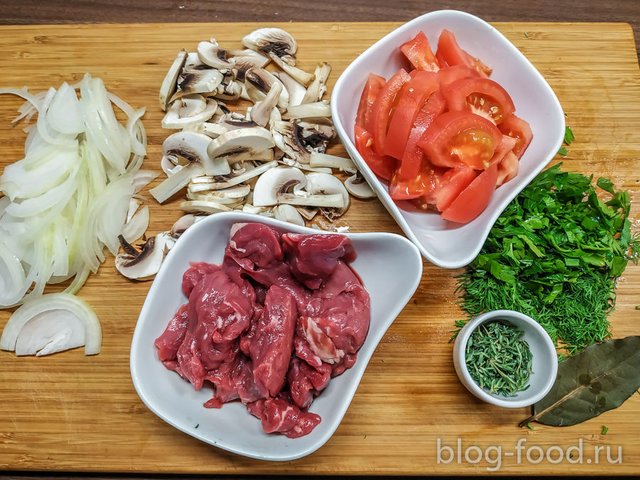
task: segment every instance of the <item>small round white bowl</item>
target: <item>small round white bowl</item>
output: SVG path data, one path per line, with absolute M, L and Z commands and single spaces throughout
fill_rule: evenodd
M 553 342 L 545 330 L 533 319 L 519 312 L 508 310 L 495 310 L 478 316 L 467 323 L 459 333 L 455 342 L 453 354 L 455 370 L 462 384 L 476 397 L 488 403 L 506 408 L 518 408 L 530 406 L 545 397 L 555 383 L 558 366 L 557 353 Z M 482 324 L 499 320 L 507 322 L 521 329 L 524 333 L 523 339 L 527 342 L 532 354 L 532 371 L 529 381 L 529 388 L 511 397 L 493 394 L 482 388 L 473 380 L 468 370 L 466 362 L 466 350 L 469 339 L 474 331 Z

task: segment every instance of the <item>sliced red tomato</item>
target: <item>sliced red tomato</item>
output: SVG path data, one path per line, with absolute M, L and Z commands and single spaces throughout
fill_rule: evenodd
M 441 214 L 442 218 L 451 221 L 459 223 L 468 223 L 480 215 L 486 208 L 496 187 L 498 172 L 498 164 L 496 162 L 475 178 L 451 203 Z
M 453 33 L 448 30 L 444 29 L 439 38 L 436 57 L 441 67 L 459 65 L 465 65 L 476 70 L 482 76 L 487 77 L 491 74 L 492 70 L 479 60 L 471 55 L 460 47 Z
M 515 146 L 517 142 L 515 138 L 505 135 L 503 135 L 500 143 L 497 148 L 493 158 L 492 157 L 491 163 L 500 163 L 508 153 L 512 151 Z
M 433 72 L 437 72 L 439 69 L 439 65 L 426 36 L 423 32 L 419 32 L 415 37 L 402 45 L 400 49 L 405 56 L 413 66 L 415 69 Z
M 478 170 L 483 170 L 489 167 L 495 152 L 502 139 L 502 134 L 492 122 L 480 116 L 467 112 L 447 112 L 437 117 L 419 142 L 419 146 L 433 165 L 445 167 L 455 167 L 463 164 Z
M 504 157 L 498 164 L 498 174 L 496 183 L 497 187 L 506 183 L 512 179 L 517 175 L 519 167 L 519 160 L 515 153 L 509 151 Z
M 437 178 L 431 165 L 425 158 L 423 151 L 418 147 L 418 143 L 435 118 L 443 113 L 446 103 L 440 92 L 435 92 L 422 107 L 416 118 L 412 128 L 398 169 L 395 173 L 389 186 L 389 192 L 392 198 L 399 200 L 406 200 L 426 195 L 434 189 L 437 184 Z
M 385 180 L 389 180 L 391 179 L 396 167 L 396 163 L 394 159 L 390 157 L 377 155 L 373 149 L 373 139 L 371 134 L 356 124 L 354 131 L 356 147 L 358 151 L 375 174 Z
M 414 71 L 411 75 L 411 79 L 404 85 L 399 95 L 399 99 L 393 112 L 388 129 L 384 147 L 384 153 L 397 159 L 401 159 L 403 155 L 411 129 L 420 110 L 430 96 L 439 89 L 439 84 L 436 73 L 424 71 Z
M 373 105 L 378 95 L 385 83 L 385 79 L 383 77 L 370 73 L 362 92 L 357 112 L 355 124 L 366 129 L 371 121 L 370 119 Z
M 384 148 L 389 121 L 394 108 L 397 97 L 404 84 L 410 80 L 409 74 L 402 68 L 392 77 L 386 83 L 378 95 L 373 105 L 371 115 L 371 127 L 367 126 L 367 130 L 372 134 L 373 138 L 375 152 L 379 155 L 384 155 Z
M 433 199 L 436 206 L 437 210 L 441 212 L 447 209 L 458 196 L 473 182 L 477 175 L 476 171 L 464 165 L 447 170 L 442 177 L 437 190 L 433 195 Z
M 487 78 L 468 78 L 458 80 L 443 88 L 443 94 L 446 99 L 449 110 L 454 111 L 461 111 L 466 110 L 486 118 L 496 124 L 500 124 L 504 119 L 515 111 L 515 106 L 510 96 L 505 89 L 496 82 Z
M 503 134 L 507 135 L 516 139 L 516 144 L 513 148 L 513 151 L 516 155 L 518 159 L 521 158 L 533 138 L 533 134 L 529 124 L 524 120 L 516 116 L 515 114 L 508 115 L 501 124 L 500 122 L 499 128 Z
M 438 72 L 438 76 L 440 81 L 441 87 L 445 87 L 450 84 L 458 80 L 469 78 L 479 78 L 480 76 L 476 70 L 469 67 L 465 65 L 456 65 L 443 68 Z

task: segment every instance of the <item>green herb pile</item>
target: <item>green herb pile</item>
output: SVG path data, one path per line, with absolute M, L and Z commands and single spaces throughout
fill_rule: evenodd
M 599 198 L 591 178 L 577 173 L 564 172 L 556 165 L 540 174 L 506 209 L 495 224 L 480 254 L 458 279 L 458 290 L 462 292 L 461 307 L 470 316 L 497 309 L 512 309 L 533 317 L 542 325 L 554 340 L 571 355 L 596 342 L 602 341 L 610 335 L 607 315 L 615 304 L 615 280 L 624 270 L 629 260 L 637 261 L 640 251 L 640 241 L 631 235 L 631 225 L 629 220 L 630 200 L 627 192 L 615 190 L 611 181 L 599 178 L 596 185 L 608 195 L 606 202 Z M 459 328 L 465 322 L 457 322 Z
M 523 332 L 513 325 L 496 321 L 482 324 L 472 333 L 467 344 L 466 353 L 466 365 L 473 380 L 482 388 L 492 393 L 509 397 L 527 389 L 532 366 L 532 355 L 528 345 L 523 339 Z

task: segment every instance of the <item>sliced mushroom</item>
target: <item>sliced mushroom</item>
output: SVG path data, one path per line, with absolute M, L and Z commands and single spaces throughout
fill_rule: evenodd
M 283 116 L 284 119 L 303 119 L 326 118 L 331 117 L 331 109 L 329 104 L 325 101 L 319 101 L 312 103 L 308 103 L 295 106 L 290 106 L 287 111 Z
M 269 92 L 265 98 L 257 103 L 251 108 L 250 117 L 255 123 L 263 127 L 268 125 L 271 118 L 271 114 L 278 102 L 283 88 L 284 88 L 281 82 L 274 82 L 271 86 Z
M 316 152 L 325 153 L 329 141 L 336 137 L 336 132 L 334 126 L 315 123 L 301 122 L 294 122 L 298 129 L 297 133 L 302 144 L 306 147 L 309 152 Z
M 181 202 L 180 207 L 181 210 L 186 212 L 193 213 L 205 213 L 209 214 L 232 211 L 233 209 L 227 206 L 217 202 L 204 200 L 190 200 Z
M 183 188 L 188 185 L 193 178 L 204 174 L 204 167 L 199 163 L 192 163 L 182 167 L 182 166 L 176 169 L 168 178 L 152 189 L 148 191 L 159 203 L 163 203 Z
M 237 165 L 241 164 L 248 161 L 259 162 L 263 162 L 270 161 L 274 160 L 274 152 L 272 147 L 261 152 L 257 152 L 251 151 L 235 153 L 230 155 L 226 155 L 220 158 L 225 160 L 233 168 Z
M 297 51 L 297 44 L 294 38 L 289 33 L 282 29 L 278 28 L 262 28 L 256 30 L 245 36 L 242 40 L 242 44 L 249 49 L 263 53 L 267 55 L 273 54 L 285 62 L 290 65 L 295 65 L 295 55 Z
M 321 208 L 321 212 L 328 220 L 332 220 L 341 216 L 345 213 L 349 206 L 350 201 L 348 192 L 342 182 L 336 177 L 332 175 L 320 173 L 309 173 L 307 176 L 307 182 L 305 186 L 305 191 L 312 195 L 341 195 L 343 202 L 342 207 L 325 208 Z
M 309 152 L 301 140 L 299 133 L 299 129 L 296 124 L 284 121 L 280 121 L 278 122 L 273 122 L 271 126 L 271 130 L 276 146 L 286 155 L 296 161 L 303 163 L 309 163 Z
M 176 239 L 180 237 L 189 227 L 196 223 L 196 216 L 192 214 L 186 214 L 179 218 L 174 224 L 171 229 L 169 233 L 172 238 Z
M 287 204 L 283 204 L 275 207 L 274 212 L 274 217 L 279 220 L 294 224 L 296 225 L 305 226 L 305 222 L 302 216 L 295 207 Z
M 345 186 L 348 192 L 355 197 L 361 199 L 368 199 L 377 197 L 375 193 L 360 173 L 361 172 L 357 172 L 345 181 Z
M 123 251 L 116 256 L 116 269 L 124 276 L 133 280 L 144 280 L 149 279 L 157 273 L 167 252 L 171 249 L 175 241 L 168 233 L 164 232 L 150 238 L 139 248 L 135 247 L 126 241 L 122 235 L 119 236 L 120 243 Z
M 227 52 L 223 49 L 221 49 L 215 39 L 211 37 L 210 41 L 203 41 L 198 44 L 197 49 L 198 56 L 202 62 L 216 69 L 222 70 L 223 69 L 231 69 L 235 65 L 227 59 Z
M 190 201 L 211 202 L 222 205 L 231 209 L 241 206 L 244 202 L 244 198 L 234 198 L 222 197 L 215 195 L 210 192 L 199 192 L 195 193 L 187 192 L 186 199 Z
M 217 99 L 228 101 L 231 100 L 237 100 L 241 95 L 243 87 L 244 85 L 234 80 L 227 83 L 221 83 L 216 90 L 214 97 Z
M 202 62 L 197 52 L 189 52 L 184 65 L 183 70 L 187 71 L 194 70 L 204 70 L 212 68 Z
M 279 161 L 287 166 L 298 168 L 301 170 L 305 171 L 331 174 L 332 172 L 331 168 L 321 167 L 314 167 L 307 164 L 303 164 L 292 159 L 286 157 Z
M 203 122 L 205 123 L 190 124 L 182 128 L 186 131 L 191 131 L 204 134 L 213 139 L 228 131 L 226 127 L 218 123 Z
M 243 205 L 241 210 L 246 213 L 257 214 L 265 216 L 273 216 L 272 209 L 271 207 L 257 207 L 251 204 L 248 203 Z
M 208 101 L 201 95 L 196 94 L 182 97 L 174 101 L 169 108 L 162 121 L 162 127 L 168 129 L 181 129 L 187 126 L 204 122 L 210 119 L 217 110 L 218 106 L 216 100 Z
M 178 88 L 171 98 L 170 102 L 187 95 L 202 93 L 208 93 L 216 91 L 217 87 L 223 82 L 223 75 L 220 71 L 212 69 L 207 70 L 195 70 L 183 71 L 178 80 Z
M 197 183 L 206 184 L 209 190 L 217 190 L 226 189 L 246 182 L 261 175 L 268 170 L 277 167 L 277 161 L 273 161 L 271 162 L 265 163 L 257 167 L 250 169 L 239 175 L 234 176 L 212 177 L 200 177 L 191 179 L 193 183 Z
M 239 185 L 228 189 L 212 191 L 205 188 L 207 184 L 191 183 L 188 188 L 188 192 L 193 194 L 205 191 L 209 192 L 208 195 L 212 201 L 216 198 L 224 200 L 225 199 L 230 199 L 234 201 L 226 203 L 233 203 L 248 196 L 251 190 L 248 185 Z M 225 203 L 224 201 L 220 201 L 220 203 Z
M 190 131 L 181 131 L 173 134 L 168 137 L 163 144 L 163 157 L 181 157 L 191 162 L 198 162 L 204 167 L 205 173 L 212 175 L 225 175 L 230 173 L 230 168 L 227 162 L 218 160 L 214 157 L 210 157 L 207 151 L 212 142 L 217 141 L 220 137 L 213 139 L 204 134 Z
M 314 81 L 315 77 L 314 75 L 304 71 L 301 69 L 286 62 L 273 52 L 269 52 L 269 57 L 286 73 L 292 77 L 298 82 L 302 84 L 306 87 L 310 85 Z
M 211 158 L 214 158 L 237 153 L 250 152 L 261 152 L 274 146 L 274 140 L 272 135 L 267 129 L 260 127 L 253 127 L 228 131 L 211 141 L 208 149 L 208 153 Z
M 307 90 L 304 86 L 289 75 L 284 72 L 274 72 L 273 75 L 277 77 L 282 83 L 287 90 L 289 94 L 289 104 L 288 108 L 300 105 L 305 97 Z
M 231 61 L 233 62 L 236 73 L 236 78 L 240 81 L 244 81 L 246 72 L 252 68 L 263 68 L 271 61 L 267 57 L 253 50 L 247 49 L 248 50 L 232 51 L 227 52 L 233 55 Z
M 270 206 L 274 206 L 281 202 L 282 196 L 287 193 L 293 193 L 295 188 L 302 188 L 306 183 L 306 177 L 302 171 L 296 168 L 286 167 L 279 167 L 270 170 L 261 175 L 255 185 L 253 192 L 253 204 L 259 207 Z
M 309 166 L 314 167 L 327 167 L 333 169 L 337 169 L 341 171 L 353 174 L 357 172 L 357 168 L 351 159 L 323 153 L 313 152 L 310 156 Z
M 278 83 L 282 84 L 278 78 L 268 71 L 264 69 L 252 68 L 245 73 L 245 85 L 249 98 L 255 103 L 264 100 L 274 83 Z M 288 107 L 289 99 L 288 91 L 283 86 L 277 103 L 278 107 L 284 110 Z
M 176 57 L 169 69 L 164 79 L 160 88 L 159 99 L 160 106 L 163 111 L 166 111 L 169 101 L 176 89 L 178 78 L 187 58 L 187 51 L 181 50 Z
M 313 82 L 309 85 L 305 95 L 301 103 L 304 104 L 316 102 L 320 101 L 324 95 L 327 89 L 326 85 L 331 69 L 330 65 L 324 61 L 316 67 L 314 74 Z

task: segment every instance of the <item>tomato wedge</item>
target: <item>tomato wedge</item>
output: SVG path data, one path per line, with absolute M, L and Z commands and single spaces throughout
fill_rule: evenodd
M 389 193 L 392 198 L 398 200 L 405 200 L 427 195 L 436 188 L 438 181 L 438 175 L 425 157 L 422 149 L 418 147 L 418 143 L 435 118 L 444 112 L 445 102 L 440 92 L 435 92 L 427 101 L 421 109 L 417 116 L 413 127 L 410 133 L 400 165 L 393 177 L 389 186 Z
M 423 32 L 419 32 L 415 37 L 402 45 L 400 49 L 405 56 L 413 66 L 415 69 L 433 72 L 437 72 L 439 69 L 438 61 L 432 51 L 431 47 L 427 38 Z
M 407 138 L 408 138 L 417 116 L 421 108 L 429 97 L 440 88 L 436 73 L 424 71 L 413 71 L 410 80 L 405 84 L 400 93 L 400 97 L 393 112 L 390 122 L 384 147 L 384 153 L 397 159 L 401 159 L 407 145 Z
M 438 72 L 438 75 L 441 87 L 445 87 L 450 84 L 458 80 L 469 78 L 480 78 L 479 74 L 476 70 L 466 66 L 467 65 L 456 65 L 443 68 Z
M 498 186 L 502 185 L 507 182 L 514 178 L 517 174 L 519 167 L 519 160 L 517 156 L 512 152 L 508 152 L 505 156 L 498 164 L 498 174 L 496 184 Z
M 492 122 L 480 116 L 466 112 L 446 112 L 435 119 L 430 127 L 419 142 L 419 146 L 433 165 L 445 167 L 455 167 L 464 164 L 477 170 L 483 170 L 489 167 L 495 152 L 502 139 L 502 134 Z
M 378 176 L 386 180 L 390 180 L 396 167 L 396 163 L 394 159 L 390 157 L 377 155 L 372 147 L 373 143 L 372 135 L 361 127 L 357 125 L 355 127 L 355 143 L 357 149 L 373 172 Z
M 464 165 L 447 170 L 442 177 L 438 187 L 433 196 L 433 200 L 436 206 L 437 210 L 441 212 L 447 209 L 466 188 L 473 182 L 477 175 L 476 171 Z
M 515 138 L 505 135 L 503 135 L 500 143 L 497 148 L 493 158 L 491 159 L 491 163 L 500 163 L 508 153 L 512 151 L 515 146 L 517 142 Z
M 370 123 L 372 109 L 374 102 L 385 83 L 385 79 L 383 77 L 370 73 L 361 95 L 357 112 L 355 124 L 366 129 Z
M 476 70 L 481 76 L 486 77 L 490 76 L 492 70 L 477 58 L 471 55 L 460 47 L 453 33 L 448 30 L 444 29 L 440 35 L 437 48 L 436 57 L 441 67 L 459 65 L 465 65 Z
M 449 110 L 454 111 L 461 111 L 466 110 L 486 118 L 495 124 L 499 124 L 507 117 L 515 111 L 515 106 L 510 96 L 505 89 L 496 82 L 487 78 L 468 78 L 458 80 L 443 88 L 443 94 L 446 99 Z
M 459 223 L 468 223 L 480 215 L 486 208 L 496 187 L 498 172 L 498 164 L 496 162 L 475 178 L 441 214 L 441 217 L 447 220 Z
M 514 114 L 507 116 L 502 123 L 500 123 L 499 128 L 503 134 L 507 135 L 516 139 L 516 144 L 513 148 L 514 153 L 518 159 L 521 158 L 533 138 L 533 134 L 529 124 L 524 120 L 518 117 Z
M 371 115 L 371 127 L 367 126 L 367 130 L 372 134 L 374 147 L 375 152 L 379 155 L 384 155 L 384 148 L 390 117 L 398 95 L 404 84 L 408 82 L 411 78 L 405 70 L 401 69 L 392 77 L 388 80 L 379 93 L 373 105 Z

